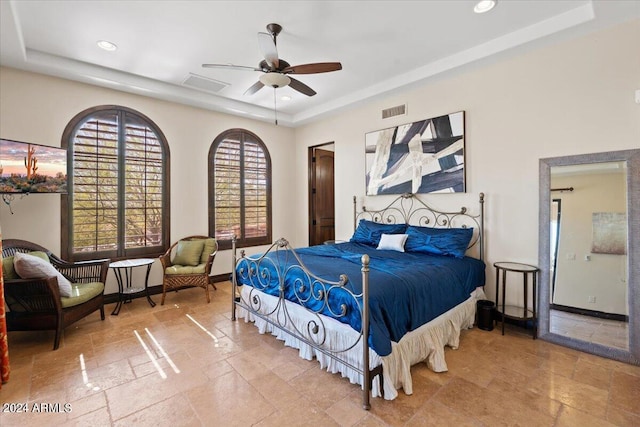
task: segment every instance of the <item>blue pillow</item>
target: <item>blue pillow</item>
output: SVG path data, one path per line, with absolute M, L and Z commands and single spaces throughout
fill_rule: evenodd
M 457 258 L 463 258 L 470 241 L 473 235 L 473 228 L 436 228 L 409 226 L 406 232 L 408 236 L 405 246 L 405 250 L 409 252 L 421 252 L 440 255 L 446 255 L 453 256 Z
M 404 234 L 407 227 L 406 224 L 383 224 L 370 221 L 364 219 L 359 222 L 358 226 L 350 240 L 353 243 L 362 243 L 378 247 L 382 234 Z

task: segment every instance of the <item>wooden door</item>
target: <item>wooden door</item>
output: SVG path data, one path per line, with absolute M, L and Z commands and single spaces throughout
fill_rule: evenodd
M 309 221 L 310 225 L 309 246 L 321 244 L 326 241 L 335 239 L 334 208 L 334 152 L 313 147 L 310 147 L 310 187 L 309 191 L 310 197 L 310 216 Z

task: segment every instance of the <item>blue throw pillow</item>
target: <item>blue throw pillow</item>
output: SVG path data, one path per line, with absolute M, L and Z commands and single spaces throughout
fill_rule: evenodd
M 406 252 L 421 252 L 440 255 L 446 255 L 453 256 L 457 258 L 463 258 L 473 235 L 473 228 L 436 228 L 409 226 L 406 232 L 408 236 L 405 246 Z
M 362 243 L 378 247 L 382 234 L 403 234 L 407 228 L 406 224 L 382 224 L 362 219 L 359 223 L 357 228 L 350 240 L 353 243 Z

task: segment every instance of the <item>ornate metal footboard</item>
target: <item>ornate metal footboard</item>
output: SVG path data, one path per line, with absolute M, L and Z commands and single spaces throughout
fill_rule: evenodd
M 336 273 L 336 281 L 327 280 L 319 277 L 309 270 L 286 239 L 280 239 L 270 246 L 266 252 L 257 256 L 246 256 L 243 249 L 237 256 L 235 237 L 232 242 L 233 261 L 232 276 L 232 320 L 236 321 L 236 309 L 241 308 L 332 359 L 362 375 L 363 409 L 370 409 L 370 398 L 373 378 L 379 377 L 381 393 L 384 388 L 382 382 L 382 364 L 371 369 L 369 353 L 369 258 L 366 254 L 361 257 L 362 293 L 352 292 L 347 275 Z M 480 212 L 476 215 L 470 215 L 464 207 L 454 212 L 439 211 L 431 208 L 413 194 L 402 194 L 381 210 L 369 210 L 362 205 L 362 212 L 357 212 L 356 200 L 354 196 L 354 229 L 360 218 L 382 223 L 402 223 L 435 228 L 473 227 L 474 233 L 469 246 L 469 250 L 476 250 L 479 260 L 484 258 L 483 240 L 484 234 L 484 194 L 480 192 Z M 353 340 L 343 343 L 341 348 L 329 348 L 327 344 L 327 331 L 326 318 L 321 312 L 329 313 L 336 319 L 346 316 L 348 308 L 344 303 L 337 306 L 328 297 L 333 294 L 341 294 L 341 300 L 353 302 L 349 307 L 358 307 L 362 326 Z M 292 317 L 290 305 L 295 303 L 304 307 L 311 316 L 311 320 L 301 321 Z M 277 303 L 267 308 L 263 300 L 264 290 L 275 285 L 277 289 Z M 360 344 L 362 348 L 362 358 L 356 363 L 350 362 L 344 354 Z M 247 298 L 237 290 L 240 282 L 250 285 Z
M 240 307 L 331 358 L 347 366 L 362 375 L 363 393 L 363 408 L 369 409 L 371 382 L 375 376 L 379 376 L 382 390 L 381 365 L 370 370 L 368 341 L 369 329 L 369 256 L 364 254 L 361 259 L 362 292 L 357 294 L 348 288 L 349 278 L 343 274 L 339 276 L 337 281 L 329 281 L 316 276 L 307 268 L 286 239 L 279 239 L 263 254 L 257 257 L 246 256 L 242 249 L 239 259 L 236 255 L 235 238 L 232 243 L 233 254 L 232 291 L 232 320 L 236 320 L 236 308 Z M 327 348 L 327 327 L 321 312 L 328 311 L 335 320 L 347 315 L 347 304 L 343 303 L 338 306 L 331 303 L 329 297 L 337 293 L 341 294 L 341 301 L 352 301 L 351 307 L 357 307 L 362 325 L 357 337 L 342 344 L 341 348 Z M 313 317 L 302 326 L 292 318 L 286 297 L 287 283 L 291 283 L 295 303 L 306 308 Z M 262 292 L 276 283 L 278 289 L 277 304 L 267 310 L 263 309 Z M 362 349 L 361 364 L 352 363 L 341 355 L 356 347 L 360 342 Z M 239 280 L 250 285 L 249 298 L 245 299 L 237 290 Z

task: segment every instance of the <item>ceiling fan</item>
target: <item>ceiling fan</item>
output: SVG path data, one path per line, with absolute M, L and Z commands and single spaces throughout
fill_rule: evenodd
M 313 96 L 317 93 L 308 86 L 300 81 L 290 76 L 292 74 L 312 74 L 329 72 L 341 70 L 342 66 L 340 62 L 334 62 L 314 63 L 292 66 L 286 61 L 278 57 L 276 40 L 278 35 L 282 30 L 282 26 L 275 23 L 271 23 L 266 26 L 268 33 L 258 32 L 258 41 L 259 47 L 264 57 L 259 63 L 257 67 L 243 66 L 228 64 L 203 64 L 202 66 L 206 68 L 223 68 L 256 71 L 260 71 L 265 74 L 260 76 L 258 81 L 245 91 L 244 95 L 251 95 L 255 93 L 265 86 L 276 88 L 288 86 L 297 91 L 308 96 Z

